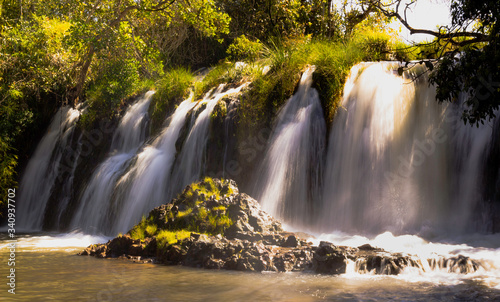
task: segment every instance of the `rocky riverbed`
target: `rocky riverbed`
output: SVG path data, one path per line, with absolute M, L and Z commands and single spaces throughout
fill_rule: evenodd
M 136 261 L 205 268 L 247 271 L 273 271 L 277 272 L 302 271 L 326 274 L 341 274 L 346 272 L 348 265 L 353 265 L 356 271 L 361 272 L 381 274 L 398 274 L 408 266 L 424 270 L 439 268 L 458 273 L 473 273 L 482 266 L 479 262 L 460 255 L 451 258 L 441 257 L 430 259 L 422 259 L 410 254 L 393 253 L 368 245 L 356 247 L 339 246 L 323 241 L 317 247 L 307 240 L 312 237 L 302 233 L 293 233 L 284 231 L 280 222 L 261 209 L 259 203 L 245 193 L 240 193 L 234 181 L 206 178 L 201 182 L 190 185 L 176 198 L 170 203 L 155 208 L 137 225 L 126 234 L 120 235 L 104 244 L 93 244 L 78 254 L 107 258 L 127 258 Z

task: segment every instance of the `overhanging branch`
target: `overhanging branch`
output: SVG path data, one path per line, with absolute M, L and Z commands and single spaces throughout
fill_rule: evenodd
M 389 5 L 384 5 L 379 1 L 375 1 L 374 5 L 387 17 L 394 17 L 409 30 L 410 34 L 425 34 L 430 35 L 442 40 L 447 40 L 451 43 L 457 46 L 463 46 L 471 44 L 490 41 L 491 37 L 487 35 L 476 32 L 472 32 L 464 31 L 444 33 L 431 30 L 423 29 L 418 29 L 411 26 L 408 22 L 406 13 L 410 6 L 416 2 L 414 0 L 406 5 L 402 16 L 399 12 L 399 8 L 401 4 L 401 0 L 389 4 L 392 5 L 396 4 L 396 10 L 392 11 L 388 9 Z M 473 38 L 467 40 L 457 41 L 456 38 Z

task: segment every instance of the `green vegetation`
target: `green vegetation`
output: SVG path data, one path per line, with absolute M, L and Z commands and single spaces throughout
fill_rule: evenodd
M 156 237 L 158 246 L 160 249 L 164 249 L 166 246 L 171 245 L 190 237 L 191 236 L 191 232 L 184 230 L 175 231 L 161 230 Z
M 194 80 L 193 74 L 189 70 L 182 68 L 175 68 L 170 70 L 160 79 L 156 82 L 156 92 L 153 97 L 153 101 L 150 107 L 150 112 L 152 127 L 153 130 L 160 129 L 164 122 L 167 116 L 173 112 L 175 108 L 181 101 L 187 97 L 188 89 L 192 84 Z
M 228 181 L 216 182 L 213 178 L 206 177 L 203 181 L 191 184 L 183 193 L 178 196 L 176 204 L 176 210 L 173 210 L 173 206 L 168 207 L 163 222 L 154 213 L 147 217 L 143 217 L 140 222 L 129 231 L 131 238 L 137 240 L 143 240 L 148 237 L 156 236 L 159 246 L 163 248 L 167 246 L 178 242 L 190 237 L 191 233 L 199 233 L 211 235 L 223 234 L 225 230 L 234 223 L 227 214 L 227 207 L 223 205 L 210 205 L 209 198 L 221 199 L 233 193 Z
M 151 216 L 147 218 L 143 216 L 139 224 L 138 224 L 132 228 L 129 232 L 130 235 L 132 239 L 138 239 L 142 240 L 146 238 L 147 237 L 155 236 L 158 230 L 158 227 L 154 220 L 154 217 Z
M 248 60 L 252 61 L 256 60 L 259 56 L 263 48 L 263 44 L 258 40 L 254 41 L 250 41 L 245 35 L 241 35 L 241 36 L 235 39 L 233 43 L 229 46 L 227 50 L 227 54 L 229 55 L 229 59 L 236 61 Z
M 182 193 L 184 197 L 188 200 L 192 200 L 191 204 L 196 204 L 196 202 L 199 202 L 198 197 L 203 196 L 209 197 L 213 195 L 216 199 L 220 199 L 223 196 L 229 194 L 233 194 L 231 187 L 227 186 L 227 190 L 223 190 L 219 189 L 214 181 L 214 179 L 209 177 L 205 177 L 201 182 L 191 184 L 186 191 Z

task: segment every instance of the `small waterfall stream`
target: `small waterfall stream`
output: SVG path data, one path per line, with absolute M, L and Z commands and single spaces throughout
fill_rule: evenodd
M 21 180 L 18 200 L 20 205 L 17 212 L 17 224 L 20 229 L 36 230 L 40 230 L 42 226 L 47 204 L 57 177 L 59 173 L 59 168 L 63 153 L 71 139 L 75 124 L 80 115 L 80 110 L 67 107 L 62 107 L 55 115 L 45 135 L 40 142 L 34 154 L 28 164 L 24 172 Z
M 326 128 L 320 101 L 317 91 L 311 87 L 314 67 L 309 67 L 302 75 L 298 90 L 287 102 L 279 113 L 274 131 L 269 143 L 256 187 L 256 195 L 264 210 L 268 211 L 272 215 L 296 226 L 310 221 L 318 202 L 322 172 L 322 164 L 325 146 Z
M 117 195 L 121 200 L 117 201 L 116 211 L 117 215 L 115 224 L 113 227 L 113 232 L 123 232 L 130 228 L 149 210 L 165 201 L 170 188 L 170 174 L 175 158 L 176 153 L 175 144 L 179 136 L 181 129 L 186 121 L 187 114 L 195 107 L 196 103 L 192 101 L 192 95 L 180 104 L 171 118 L 169 124 L 155 140 L 151 145 L 145 147 L 136 157 L 136 161 L 128 172 L 119 179 L 117 189 Z
M 79 207 L 72 222 L 72 228 L 80 228 L 87 232 L 98 232 L 109 228 L 109 222 L 113 213 L 110 202 L 117 179 L 122 175 L 127 167 L 130 160 L 135 154 L 138 149 L 143 143 L 146 137 L 147 119 L 148 109 L 154 92 L 150 91 L 129 108 L 120 122 L 116 131 L 115 131 L 111 145 L 110 156 L 96 168 L 79 202 Z
M 248 86 L 248 82 L 235 88 L 223 92 L 224 85 L 220 85 L 212 97 L 209 93 L 197 106 L 206 105 L 204 109 L 198 115 L 195 122 L 192 126 L 179 155 L 178 162 L 173 173 L 173 180 L 175 181 L 172 193 L 175 194 L 181 191 L 187 185 L 198 179 L 202 176 L 204 163 L 205 159 L 204 155 L 208 138 L 208 129 L 212 112 L 219 101 L 226 96 L 239 93 L 242 89 Z

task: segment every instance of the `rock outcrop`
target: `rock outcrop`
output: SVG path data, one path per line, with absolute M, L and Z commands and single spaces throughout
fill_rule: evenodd
M 246 194 L 240 192 L 233 181 L 206 178 L 204 181 L 190 185 L 176 198 L 170 203 L 155 208 L 137 225 L 126 234 L 117 237 L 104 244 L 91 245 L 79 254 L 107 258 L 125 257 L 137 261 L 151 261 L 168 265 L 180 265 L 212 269 L 222 269 L 246 271 L 273 271 L 277 272 L 306 271 L 324 274 L 341 274 L 346 272 L 349 263 L 353 263 L 357 272 L 367 272 L 379 274 L 398 274 L 407 267 L 415 267 L 423 270 L 427 267 L 442 268 L 459 273 L 467 273 L 475 271 L 480 267 L 480 263 L 463 256 L 448 259 L 432 260 L 423 260 L 411 255 L 389 253 L 381 249 L 365 245 L 358 247 L 337 246 L 328 242 L 321 242 L 318 247 L 309 242 L 306 234 L 285 232 L 279 222 L 261 209 L 258 202 Z M 425 266 L 421 261 L 429 261 Z

